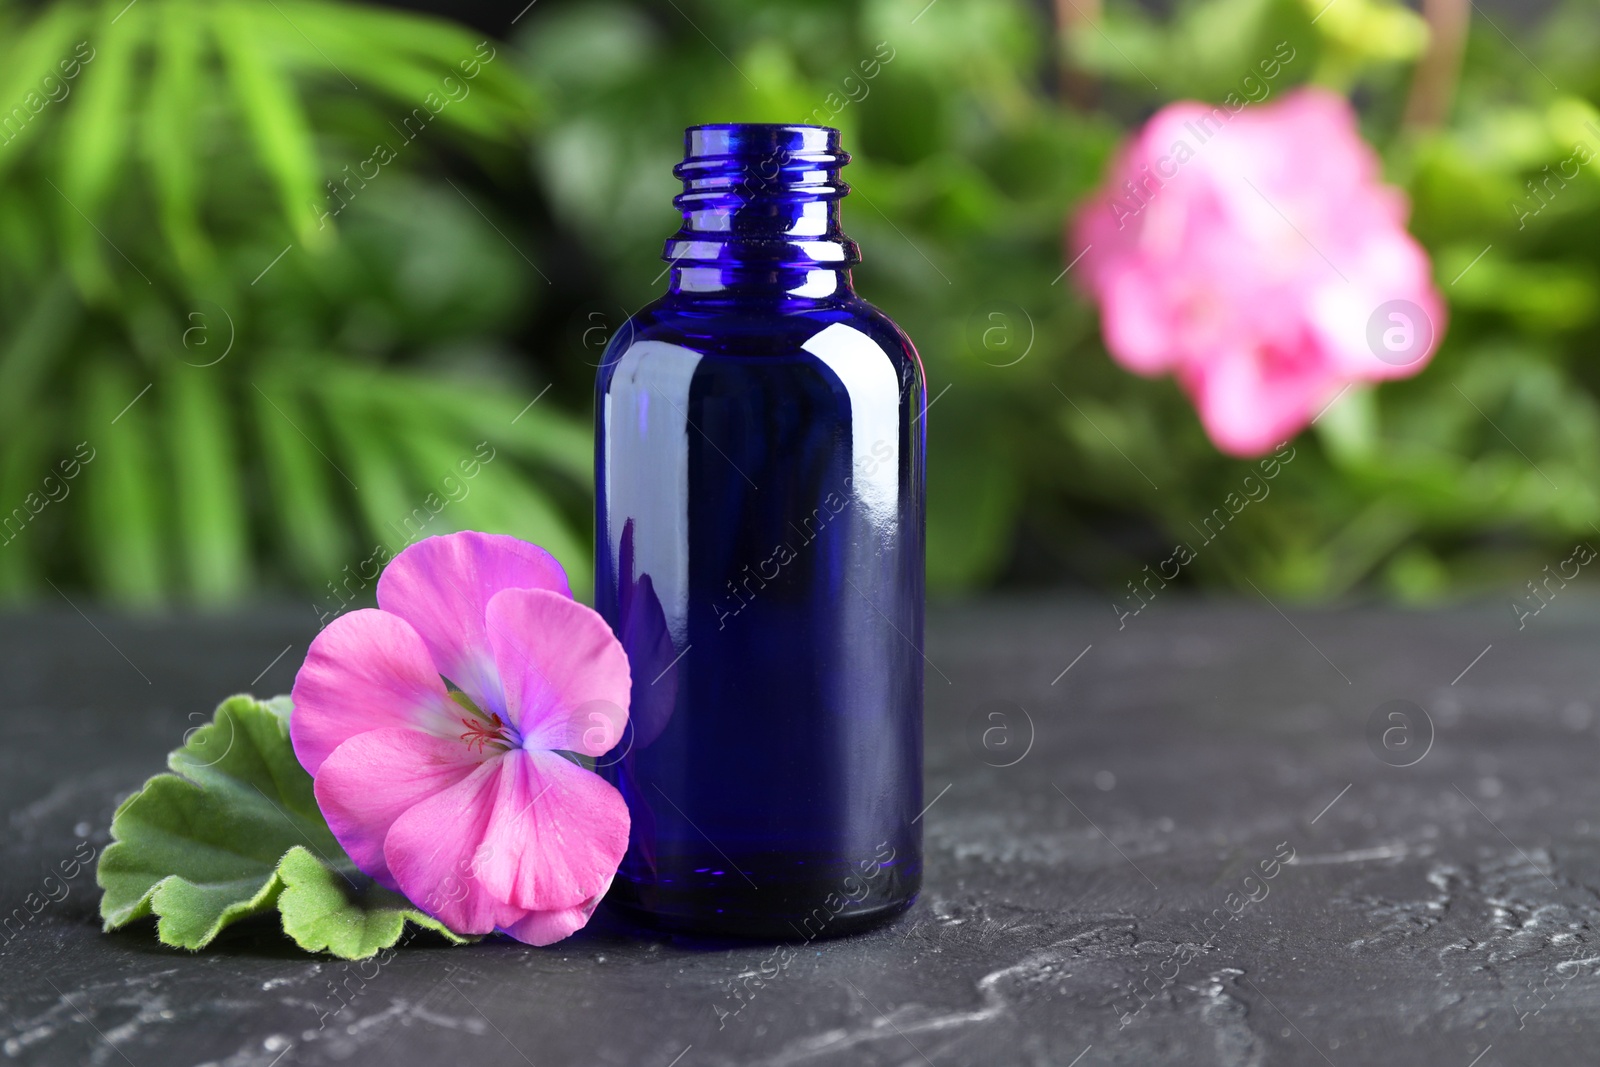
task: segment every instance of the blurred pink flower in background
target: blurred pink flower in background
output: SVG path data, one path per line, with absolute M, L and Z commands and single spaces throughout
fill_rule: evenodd
M 1105 344 L 1119 364 L 1144 376 L 1172 372 L 1192 399 L 1209 436 L 1223 452 L 1243 456 L 1265 452 L 1307 426 L 1349 383 L 1412 376 L 1431 358 L 1444 323 L 1444 303 L 1432 283 L 1428 256 L 1404 228 L 1408 206 L 1401 191 L 1380 183 L 1380 160 L 1360 136 L 1354 112 L 1343 98 L 1322 90 L 1301 88 L 1275 103 L 1229 108 L 1182 101 L 1163 108 L 1118 152 L 1102 188 L 1081 207 L 1073 223 L 1068 258 L 1082 254 L 1081 282 L 1100 304 Z

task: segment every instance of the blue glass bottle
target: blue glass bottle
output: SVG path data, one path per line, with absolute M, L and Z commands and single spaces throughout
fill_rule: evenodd
M 844 154 L 836 130 L 816 126 L 728 124 L 690 128 L 681 165 L 683 226 L 664 249 L 671 273 L 669 292 L 637 313 L 609 343 L 598 374 L 596 395 L 597 605 L 629 651 L 634 681 L 628 730 L 599 768 L 627 798 L 632 817 L 631 843 L 607 900 L 627 915 L 660 928 L 706 933 L 806 939 L 852 933 L 904 911 L 919 890 L 923 673 L 925 378 L 913 344 L 885 315 L 854 295 L 850 269 L 860 255 L 838 224 Z

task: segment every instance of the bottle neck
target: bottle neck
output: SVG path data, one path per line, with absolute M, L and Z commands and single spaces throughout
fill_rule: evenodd
M 721 266 L 678 266 L 671 269 L 668 291 L 670 295 L 687 300 L 752 300 L 767 299 L 802 302 L 815 301 L 824 302 L 846 300 L 855 296 L 850 269 L 804 268 L 767 269 Z
M 684 216 L 681 228 L 667 243 L 662 256 L 671 266 L 670 294 L 685 300 L 728 300 L 831 301 L 853 297 L 850 267 L 859 260 L 858 248 L 840 229 L 839 202 L 850 190 L 838 175 L 850 157 L 840 149 L 838 131 L 823 127 L 749 124 L 691 127 L 686 133 L 685 159 L 673 172 L 683 181 L 683 192 L 673 200 Z

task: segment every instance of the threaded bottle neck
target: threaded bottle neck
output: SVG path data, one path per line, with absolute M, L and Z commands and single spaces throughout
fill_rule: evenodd
M 839 202 L 850 190 L 838 174 L 851 157 L 841 149 L 838 130 L 816 125 L 716 124 L 689 128 L 685 134 L 685 160 L 673 169 L 684 189 L 673 201 L 683 214 L 682 227 L 667 243 L 662 256 L 673 266 L 673 293 L 765 290 L 799 296 L 826 296 L 828 291 L 849 290 L 849 267 L 860 260 L 858 248 L 840 229 Z

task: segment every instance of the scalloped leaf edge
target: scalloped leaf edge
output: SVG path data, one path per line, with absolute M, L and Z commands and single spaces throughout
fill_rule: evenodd
M 415 907 L 403 896 L 374 883 L 358 888 L 349 875 L 298 843 L 287 850 L 255 891 L 221 909 L 205 929 L 184 925 L 184 918 L 194 910 L 181 904 L 183 896 L 215 891 L 174 873 L 156 880 L 133 903 L 110 909 L 104 894 L 99 907 L 105 933 L 154 915 L 158 940 L 169 947 L 197 950 L 208 946 L 229 924 L 277 909 L 283 931 L 303 950 L 352 960 L 367 959 L 409 937 L 407 926 L 432 931 L 456 946 L 480 940 L 460 935 Z M 102 852 L 96 873 L 97 883 L 105 890 L 99 867 L 109 857 L 133 846 L 117 835 L 117 819 L 151 789 L 180 789 L 205 794 L 206 785 L 180 773 L 157 773 L 118 806 L 112 820 L 113 843 Z M 286 745 L 292 704 L 286 695 L 260 701 L 241 693 L 221 702 L 212 716 L 214 726 L 225 707 L 237 711 L 242 699 L 280 721 Z M 168 762 L 175 772 L 183 770 L 182 747 L 169 753 Z M 351 893 L 340 882 L 350 882 Z

